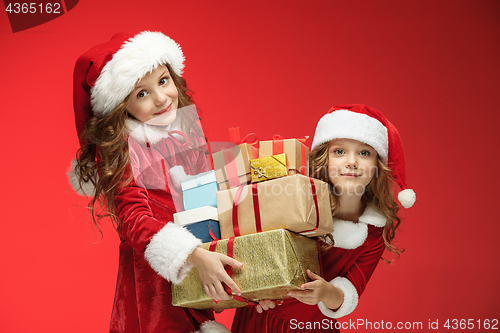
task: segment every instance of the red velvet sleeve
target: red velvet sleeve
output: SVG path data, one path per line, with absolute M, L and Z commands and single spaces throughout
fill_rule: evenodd
M 130 151 L 130 166 L 125 177 L 133 173 L 132 181 L 126 186 L 118 190 L 115 197 L 117 215 L 122 224 L 121 228 L 122 236 L 132 247 L 136 252 L 143 253 L 150 240 L 169 220 L 161 221 L 154 217 L 148 196 L 150 195 L 142 183 L 142 177 L 138 165 L 138 158 L 136 149 L 131 148 Z
M 385 245 L 381 233 L 381 228 L 369 226 L 369 232 L 366 243 L 364 245 L 365 250 L 354 262 L 345 275 L 346 278 L 349 279 L 356 289 L 359 297 L 363 293 L 367 284 L 378 264 L 385 249 Z

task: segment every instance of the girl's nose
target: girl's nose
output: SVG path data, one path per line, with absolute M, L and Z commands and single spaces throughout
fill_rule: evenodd
M 163 92 L 159 91 L 155 91 L 154 94 L 154 100 L 156 105 L 158 106 L 162 106 L 167 101 L 167 97 Z
M 357 169 L 358 165 L 357 159 L 356 159 L 355 155 L 349 155 L 346 163 L 346 167 L 348 168 Z

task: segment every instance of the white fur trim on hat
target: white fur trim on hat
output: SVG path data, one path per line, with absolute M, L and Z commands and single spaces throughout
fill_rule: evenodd
M 159 275 L 175 284 L 180 283 L 189 272 L 193 265 L 186 262 L 187 257 L 199 246 L 201 246 L 202 242 L 182 226 L 172 223 L 167 223 L 158 233 L 154 235 L 150 242 L 147 246 L 145 252 L 145 257 L 150 265 Z
M 228 329 L 222 324 L 215 321 L 205 321 L 201 326 L 199 331 L 195 332 L 196 333 L 230 333 L 230 330 Z
M 68 169 L 67 176 L 68 174 L 68 179 L 73 189 L 79 194 L 83 196 L 94 196 L 95 189 L 94 185 L 91 181 L 83 182 L 80 185 L 79 178 L 76 173 L 75 168 L 77 164 L 77 163 L 76 159 L 73 159 L 70 168 Z M 97 175 L 96 178 L 94 181 L 97 181 Z
M 388 133 L 387 129 L 381 122 L 374 118 L 367 115 L 346 110 L 337 110 L 323 116 L 318 123 L 311 148 L 311 151 L 322 144 L 330 141 L 334 139 L 351 139 L 363 142 L 369 145 L 375 149 L 381 158 L 383 163 L 387 165 L 388 157 Z
M 184 56 L 180 46 L 170 38 L 159 32 L 144 31 L 125 42 L 120 50 L 115 53 L 110 61 L 106 63 L 94 85 L 91 91 L 91 104 L 95 115 L 101 117 L 108 114 L 116 108 L 130 93 L 134 89 L 135 85 L 140 79 L 160 65 L 168 63 L 176 74 L 181 75 L 184 67 Z
M 416 196 L 415 192 L 411 189 L 407 189 L 400 191 L 398 194 L 398 199 L 401 204 L 404 208 L 409 208 L 413 206 L 416 201 Z
M 353 312 L 357 306 L 359 298 L 357 291 L 353 284 L 347 278 L 341 277 L 335 277 L 330 283 L 342 291 L 344 295 L 344 299 L 342 304 L 338 310 L 333 311 L 326 306 L 323 302 L 318 303 L 318 306 L 321 312 L 326 316 L 332 318 L 340 318 L 349 314 Z

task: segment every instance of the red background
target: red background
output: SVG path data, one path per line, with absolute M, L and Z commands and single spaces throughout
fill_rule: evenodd
M 403 213 L 404 220 L 396 242 L 407 250 L 399 261 L 390 265 L 380 264 L 355 312 L 343 320 L 364 319 L 373 322 L 422 322 L 425 327 L 438 319 L 440 327 L 448 319 L 499 319 L 500 241 L 500 219 L 494 209 L 498 204 L 499 166 L 500 1 L 494 0 L 435 0 L 286 1 L 112 1 L 82 0 L 70 12 L 48 23 L 13 34 L 5 12 L 0 13 L 1 132 L 1 215 L 0 332 L 107 332 L 117 272 L 118 238 L 110 226 L 104 226 L 104 240 L 91 226 L 84 200 L 70 189 L 65 173 L 78 146 L 73 120 L 72 101 L 72 70 L 77 56 L 96 44 L 106 41 L 117 31 L 161 30 L 181 44 L 187 58 L 185 76 L 204 119 L 206 133 L 213 141 L 228 141 L 227 127 L 240 126 L 242 134 L 256 132 L 262 140 L 278 133 L 287 138 L 313 135 L 316 122 L 333 104 L 364 103 L 381 110 L 399 129 L 406 149 L 409 185 L 415 189 L 418 199 L 415 207 Z M 226 311 L 220 319 L 229 325 L 232 311 Z

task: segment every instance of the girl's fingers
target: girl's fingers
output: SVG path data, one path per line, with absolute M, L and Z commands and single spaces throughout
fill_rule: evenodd
M 213 299 L 216 300 L 220 300 L 217 295 L 217 293 L 214 285 L 213 284 L 209 284 L 205 287 L 208 288 L 208 292 L 207 295 Z
M 236 260 L 235 259 L 223 254 L 220 254 L 220 260 L 223 264 L 232 266 L 233 267 L 239 268 L 243 266 L 243 263 L 240 262 Z
M 307 270 L 307 274 L 313 281 L 316 280 L 320 279 L 322 278 L 318 275 L 314 273 L 308 269 Z
M 232 298 L 232 295 L 230 295 L 225 291 L 221 281 L 219 281 L 215 283 L 214 287 L 217 294 L 217 297 L 221 300 L 228 300 Z
M 275 302 L 270 300 L 261 300 L 257 306 L 256 304 L 256 309 L 258 313 L 261 313 L 266 310 L 271 309 L 275 307 Z
M 262 306 L 263 310 L 266 310 L 271 309 L 275 307 L 275 302 L 270 300 L 262 300 L 258 303 Z
M 233 281 L 226 272 L 225 276 L 222 277 L 221 281 L 223 282 L 230 288 L 232 292 L 239 296 L 241 295 L 241 291 L 240 289 L 234 281 Z

